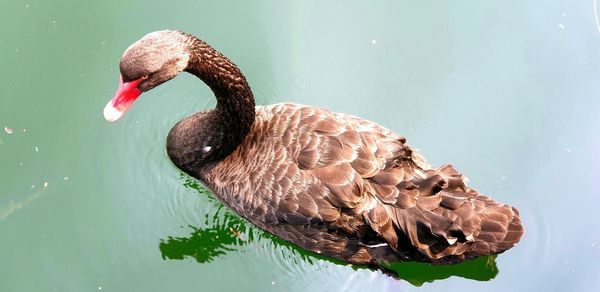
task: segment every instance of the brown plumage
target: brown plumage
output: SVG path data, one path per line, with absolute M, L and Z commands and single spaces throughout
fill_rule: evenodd
M 124 83 L 139 82 L 137 89 L 146 91 L 172 78 L 183 70 L 196 75 L 211 87 L 218 101 L 215 109 L 195 114 L 179 122 L 170 132 L 167 141 L 167 151 L 174 164 L 207 185 L 222 202 L 260 228 L 308 250 L 352 263 L 378 266 L 383 261 L 417 260 L 438 263 L 451 263 L 479 256 L 500 253 L 514 246 L 520 239 L 524 231 L 517 210 L 511 206 L 499 203 L 468 187 L 463 176 L 449 164 L 434 169 L 407 143 L 405 138 L 373 122 L 345 114 L 334 113 L 325 109 L 288 103 L 255 107 L 251 90 L 239 69 L 225 57 L 197 38 L 179 31 L 160 31 L 148 35 L 128 48 L 121 61 L 121 72 Z

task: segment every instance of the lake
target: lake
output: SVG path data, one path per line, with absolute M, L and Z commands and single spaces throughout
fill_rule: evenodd
M 380 1 L 251 1 L 108 1 L 94 2 L 5 0 L 0 11 L 0 149 L 0 291 L 506 291 L 594 291 L 600 288 L 600 234 L 596 232 L 600 206 L 600 10 L 595 1 L 433 1 Z M 450 266 L 404 263 L 395 264 L 400 280 L 362 267 L 353 267 L 303 251 L 252 226 L 219 203 L 200 183 L 176 170 L 165 153 L 165 140 L 169 130 L 181 118 L 216 105 L 210 88 L 187 73 L 143 95 L 121 121 L 110 124 L 103 119 L 102 110 L 117 88 L 119 75 L 118 62 L 125 48 L 148 32 L 167 28 L 178 29 L 197 35 L 233 60 L 245 73 L 259 105 L 290 102 L 319 106 L 372 120 L 403 135 L 436 167 L 449 162 L 466 175 L 474 189 L 519 209 L 527 233 L 518 245 L 504 254 Z

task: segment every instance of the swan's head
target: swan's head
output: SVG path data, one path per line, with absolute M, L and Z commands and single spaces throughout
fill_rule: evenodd
M 188 45 L 190 36 L 179 31 L 164 30 L 150 33 L 139 40 L 126 49 L 120 61 L 120 69 L 121 75 L 119 87 L 113 99 L 109 101 L 104 110 L 104 115 L 105 119 L 112 122 L 118 120 L 129 108 L 141 93 L 149 90 L 173 78 L 186 68 L 189 60 Z

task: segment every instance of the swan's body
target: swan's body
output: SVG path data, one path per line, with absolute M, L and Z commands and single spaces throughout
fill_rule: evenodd
M 462 176 L 450 164 L 434 169 L 407 144 L 405 138 L 375 123 L 363 119 L 318 108 L 293 104 L 280 104 L 255 108 L 252 93 L 244 77 L 236 66 L 205 43 L 188 34 L 174 31 L 162 31 L 149 34 L 126 51 L 121 62 L 122 88 L 135 82 L 135 89 L 122 89 L 133 96 L 169 80 L 184 70 L 196 75 L 207 83 L 215 93 L 218 101 L 216 109 L 195 114 L 179 122 L 171 131 L 167 140 L 167 151 L 174 164 L 207 185 L 220 200 L 236 212 L 262 229 L 308 250 L 352 263 L 379 266 L 381 261 L 414 260 L 447 263 L 480 256 L 500 253 L 517 244 L 524 231 L 516 209 L 497 202 L 467 187 Z M 109 117 L 121 115 L 132 102 L 118 96 L 107 105 Z

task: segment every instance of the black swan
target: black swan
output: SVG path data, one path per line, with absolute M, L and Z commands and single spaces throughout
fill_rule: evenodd
M 166 146 L 169 157 L 178 168 L 203 182 L 223 203 L 260 228 L 310 251 L 350 263 L 380 267 L 385 263 L 408 260 L 441 264 L 458 262 L 480 256 L 502 253 L 516 244 L 525 232 L 518 211 L 509 205 L 499 203 L 467 186 L 464 177 L 449 164 L 433 169 L 414 149 L 407 145 L 405 138 L 371 121 L 315 107 L 286 103 L 267 106 L 256 106 L 250 87 L 240 70 L 230 60 L 196 37 L 180 31 L 164 30 L 148 34 L 130 46 L 124 53 L 120 62 L 121 82 L 115 97 L 105 106 L 104 115 L 107 120 L 114 121 L 121 117 L 139 95 L 173 78 L 183 71 L 193 74 L 205 82 L 213 91 L 217 100 L 216 108 L 194 114 L 178 122 L 169 133 Z

